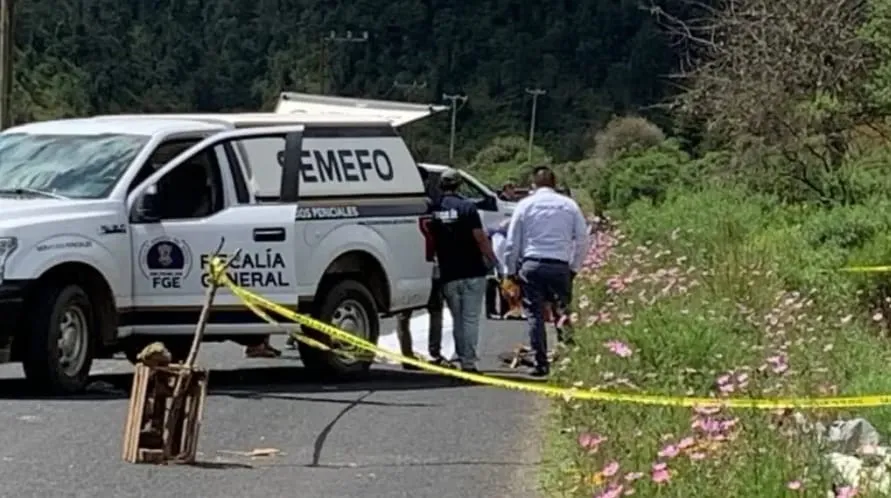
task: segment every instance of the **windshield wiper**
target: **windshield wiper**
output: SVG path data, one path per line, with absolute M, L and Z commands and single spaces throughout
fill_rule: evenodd
M 37 189 L 19 187 L 21 188 L 4 189 L 0 189 L 0 195 L 32 195 L 63 200 L 67 200 L 70 198 L 58 194 Z

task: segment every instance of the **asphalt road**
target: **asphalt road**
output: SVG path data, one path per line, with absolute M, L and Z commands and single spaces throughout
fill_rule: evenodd
M 428 374 L 410 373 L 388 366 L 377 367 L 368 382 L 328 383 L 307 377 L 294 352 L 275 360 L 246 360 L 235 344 L 205 344 L 199 363 L 212 369 L 211 388 L 199 444 L 199 466 L 161 466 L 125 464 L 121 459 L 122 435 L 131 378 L 131 365 L 124 360 L 103 361 L 94 366 L 96 381 L 91 394 L 71 399 L 28 399 L 18 365 L 0 365 L 0 497 L 265 497 L 383 498 L 387 497 L 484 498 L 536 496 L 536 475 L 544 402 L 521 393 L 465 385 Z M 481 346 L 482 370 L 500 370 L 496 356 L 523 339 L 521 322 L 485 322 Z M 264 447 L 281 452 L 273 456 L 252 458 L 243 454 Z

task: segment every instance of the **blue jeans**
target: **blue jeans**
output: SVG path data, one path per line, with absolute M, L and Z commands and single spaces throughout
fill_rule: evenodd
M 548 367 L 547 351 L 547 337 L 545 324 L 544 309 L 546 303 L 558 304 L 554 308 L 564 308 L 570 306 L 572 289 L 572 278 L 571 271 L 568 265 L 564 263 L 557 263 L 533 261 L 527 260 L 522 263 L 519 273 L 521 284 L 524 309 L 526 313 L 529 329 L 530 345 L 534 351 L 536 364 L 541 367 Z
M 446 282 L 443 286 L 443 292 L 446 303 L 453 317 L 453 330 L 456 352 L 462 367 L 467 368 L 475 367 L 477 359 L 477 349 L 479 334 L 480 317 L 482 312 L 485 289 L 485 277 L 479 277 Z

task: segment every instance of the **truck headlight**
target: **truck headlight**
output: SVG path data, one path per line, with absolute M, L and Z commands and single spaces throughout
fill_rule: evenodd
M 14 252 L 17 247 L 17 239 L 14 237 L 0 237 L 0 283 L 2 283 L 4 279 L 5 267 L 6 262 L 9 256 Z

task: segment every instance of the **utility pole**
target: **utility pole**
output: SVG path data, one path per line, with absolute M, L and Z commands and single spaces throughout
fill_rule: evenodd
M 540 88 L 530 89 L 526 88 L 525 92 L 533 97 L 532 105 L 532 109 L 528 145 L 528 161 L 531 162 L 532 158 L 533 144 L 537 113 L 537 101 L 538 97 L 547 93 L 546 91 Z
M 328 44 L 357 43 L 367 43 L 369 40 L 369 31 L 364 31 L 355 36 L 352 31 L 346 31 L 344 35 L 340 35 L 335 31 L 332 30 L 326 35 L 321 38 L 320 60 L 321 92 L 323 94 L 327 93 L 328 68 L 329 64 L 329 55 Z
M 13 48 L 14 41 L 13 34 L 13 10 L 14 0 L 0 0 L 0 130 L 8 128 L 11 124 L 11 116 L 10 107 L 13 82 L 12 78 L 13 74 L 12 66 Z
M 456 128 L 457 102 L 460 101 L 464 104 L 467 100 L 467 96 L 455 94 L 453 95 L 443 94 L 442 98 L 447 101 L 450 101 L 451 109 L 451 122 L 450 141 L 449 158 L 451 162 L 454 158 L 454 152 Z

